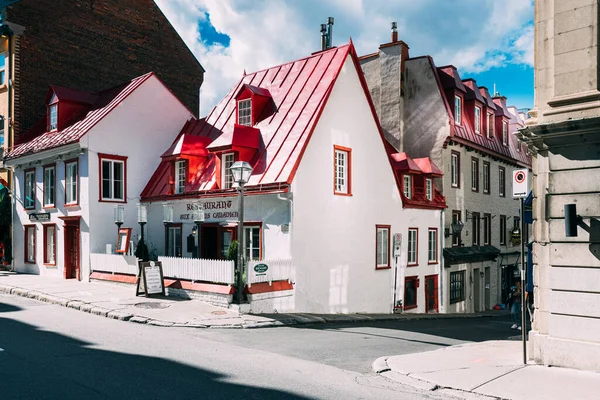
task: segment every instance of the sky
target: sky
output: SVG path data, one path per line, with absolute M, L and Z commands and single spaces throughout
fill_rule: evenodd
M 533 0 L 154 0 L 207 72 L 201 90 L 201 116 L 207 115 L 217 102 L 242 78 L 244 71 L 248 73 L 305 57 L 320 49 L 320 24 L 326 23 L 328 17 L 334 17 L 333 46 L 347 44 L 351 37 L 359 55 L 376 52 L 380 44 L 390 42 L 391 21 L 397 21 L 399 38 L 408 44 L 411 58 L 430 54 L 437 66 L 452 64 L 456 66 L 462 78 L 474 78 L 479 86 L 487 86 L 491 92 L 495 83 L 497 92 L 507 97 L 507 104 L 530 109 L 533 105 Z

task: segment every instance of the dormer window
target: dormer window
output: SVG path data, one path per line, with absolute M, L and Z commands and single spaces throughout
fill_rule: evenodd
M 404 175 L 403 178 L 403 191 L 404 195 L 407 199 L 411 199 L 412 197 L 412 180 L 410 175 Z
M 227 153 L 222 155 L 222 186 L 223 189 L 229 189 L 233 187 L 233 176 L 231 171 L 231 167 L 235 160 L 235 153 Z
M 502 130 L 502 141 L 503 145 L 507 146 L 508 144 L 508 123 L 505 121 L 503 121 Z
M 49 123 L 48 130 L 51 131 L 57 130 L 57 112 L 58 104 L 53 104 L 49 106 L 48 111 L 48 115 Z
M 488 132 L 488 138 L 493 138 L 494 136 L 494 114 L 492 113 L 488 113 L 488 126 L 487 124 Z
M 251 99 L 246 99 L 238 101 L 238 125 L 252 126 L 252 112 L 251 114 L 252 103 Z
M 475 124 L 474 122 L 475 133 L 480 134 L 481 132 L 481 108 L 477 106 L 475 106 L 474 113 Z
M 175 178 L 174 182 L 175 186 L 174 191 L 175 194 L 183 194 L 186 184 L 186 161 L 185 160 L 181 161 L 175 161 Z
M 461 99 L 459 96 L 455 96 L 455 120 L 456 124 L 461 124 Z
M 427 200 L 432 201 L 433 199 L 433 193 L 432 180 L 428 178 L 425 179 L 426 187 L 426 196 Z

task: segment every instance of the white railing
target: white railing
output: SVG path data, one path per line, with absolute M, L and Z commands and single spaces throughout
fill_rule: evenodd
M 118 254 L 114 254 L 90 253 L 91 271 L 99 271 L 115 273 L 120 273 L 137 275 L 138 269 L 137 258 L 134 256 L 130 256 Z
M 234 262 L 229 260 L 214 260 L 171 257 L 165 257 L 159 256 L 158 261 L 162 262 L 163 274 L 166 277 L 180 279 L 185 279 L 195 281 L 203 281 L 217 283 L 234 284 Z
M 294 270 L 293 268 L 291 259 L 273 259 L 271 260 L 252 260 L 248 262 L 248 274 L 247 278 L 249 286 L 254 283 L 270 282 L 274 281 L 285 280 L 294 282 L 295 278 Z

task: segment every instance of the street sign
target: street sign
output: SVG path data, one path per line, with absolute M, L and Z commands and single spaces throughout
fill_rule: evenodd
M 394 237 L 394 257 L 400 257 L 401 253 L 401 245 L 402 237 L 401 233 L 395 233 L 393 237 Z
M 520 169 L 518 170 L 513 170 L 513 182 L 512 180 L 513 188 L 513 198 L 523 198 L 527 197 L 528 191 L 528 169 Z

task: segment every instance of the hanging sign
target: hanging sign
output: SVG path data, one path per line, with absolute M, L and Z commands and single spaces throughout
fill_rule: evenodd
M 528 191 L 528 169 L 520 169 L 518 170 L 513 170 L 513 198 L 523 198 L 527 197 Z
M 116 248 L 116 253 L 124 254 L 128 253 L 132 228 L 119 228 L 117 241 Z
M 45 222 L 50 221 L 50 213 L 31 213 L 33 214 L 29 214 L 29 219 L 30 221 L 41 222 Z
M 140 261 L 138 264 L 139 270 L 137 280 L 136 296 L 144 294 L 147 297 L 154 295 L 165 295 L 163 271 L 162 268 L 162 263 L 153 261 L 145 262 Z

